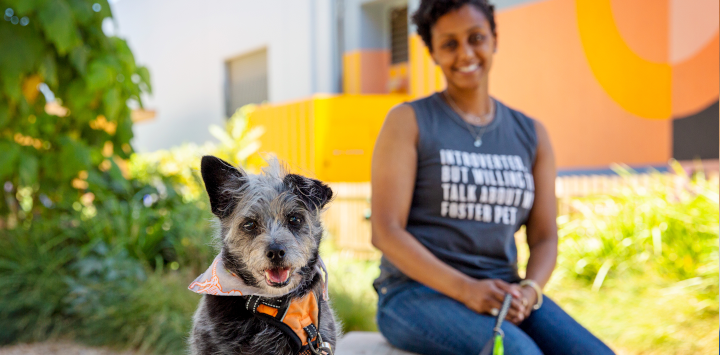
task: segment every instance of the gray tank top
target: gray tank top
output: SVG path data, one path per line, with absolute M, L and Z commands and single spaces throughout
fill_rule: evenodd
M 406 229 L 411 234 L 443 262 L 476 279 L 495 278 L 511 282 L 518 282 L 517 253 L 514 234 L 527 220 L 534 198 L 534 185 L 532 171 L 536 153 L 537 139 L 533 120 L 495 100 L 495 118 L 484 131 L 480 148 L 474 145 L 475 137 L 471 134 L 465 121 L 443 101 L 441 94 L 437 93 L 409 103 L 414 110 L 419 130 L 417 153 L 417 171 L 413 196 Z M 381 263 L 381 275 L 376 281 L 376 286 L 388 278 L 406 278 L 403 274 L 383 256 Z M 477 135 L 481 127 L 473 127 Z

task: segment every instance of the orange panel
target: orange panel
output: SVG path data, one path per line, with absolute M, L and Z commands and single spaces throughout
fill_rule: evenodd
M 718 100 L 720 84 L 720 38 L 716 32 L 715 37 L 711 40 L 709 44 L 696 55 L 688 60 L 674 65 L 672 72 L 672 93 L 673 115 L 677 117 L 687 116 L 698 112 L 704 109 L 713 102 Z
M 641 117 L 657 119 L 667 119 L 671 117 L 671 68 L 669 64 L 649 61 L 637 55 L 628 45 L 622 37 L 616 25 L 610 4 L 610 0 L 576 0 L 576 6 L 577 26 L 584 51 L 588 62 L 596 79 L 614 101 L 630 112 Z
M 360 68 L 361 84 L 360 93 L 367 94 L 379 94 L 388 93 L 388 83 L 390 67 L 390 52 L 387 50 L 362 50 L 360 53 Z
M 646 60 L 659 63 L 667 63 L 669 56 L 669 5 L 667 1 L 651 0 L 611 0 L 612 14 L 619 32 L 624 40 L 635 53 Z
M 543 122 L 547 127 L 553 143 L 558 166 L 564 168 L 581 168 L 604 167 L 616 162 L 631 164 L 665 164 L 671 155 L 671 120 L 647 120 L 634 115 L 618 106 L 599 85 L 589 66 L 580 41 L 574 0 L 548 0 L 514 8 L 497 14 L 499 45 L 490 76 L 490 89 L 492 94 L 510 106 L 521 110 Z
M 719 15 L 720 9 L 720 2 L 717 0 L 670 0 L 670 52 L 670 62 L 677 63 L 684 61 L 693 56 L 700 50 L 707 45 L 716 34 L 720 25 Z

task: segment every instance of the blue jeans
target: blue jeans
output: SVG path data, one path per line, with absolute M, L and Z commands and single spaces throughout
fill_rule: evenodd
M 465 354 L 474 355 L 479 354 L 484 344 L 491 339 L 494 317 L 478 314 L 456 301 L 415 281 L 396 281 L 388 280 L 378 287 L 379 295 L 377 321 L 379 330 L 390 343 L 398 348 L 421 354 Z M 517 326 L 507 321 L 503 322 L 505 354 L 511 355 L 566 354 L 598 355 L 603 354 L 614 354 L 612 350 L 578 323 L 550 299 L 544 296 L 544 302 L 540 309 L 532 312 L 530 316 Z

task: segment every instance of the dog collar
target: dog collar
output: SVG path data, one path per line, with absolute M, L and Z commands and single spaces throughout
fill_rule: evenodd
M 257 296 L 277 298 L 278 296 L 265 293 L 260 289 L 256 287 L 248 285 L 240 278 L 235 275 L 225 268 L 220 254 L 218 254 L 209 268 L 189 285 L 188 289 L 196 293 L 223 296 Z M 322 299 L 328 299 L 328 277 L 326 268 L 321 258 L 318 255 L 318 262 L 315 267 L 315 272 L 321 275 L 321 280 L 324 275 Z

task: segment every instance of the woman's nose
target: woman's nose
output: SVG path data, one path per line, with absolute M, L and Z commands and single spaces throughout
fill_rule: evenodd
M 467 43 L 461 43 L 459 49 L 460 59 L 464 59 L 473 58 L 475 55 L 472 46 Z

